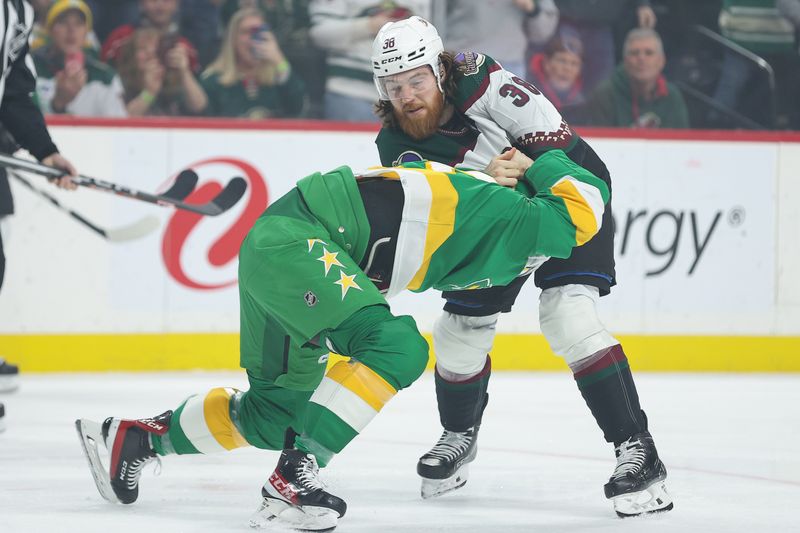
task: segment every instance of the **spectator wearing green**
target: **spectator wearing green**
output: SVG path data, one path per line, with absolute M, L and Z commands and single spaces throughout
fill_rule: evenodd
M 123 95 L 123 86 L 115 70 L 97 59 L 94 53 L 87 47 L 92 26 L 92 14 L 87 4 L 80 0 L 60 0 L 51 6 L 46 19 L 48 43 L 34 52 L 33 57 L 38 76 L 36 90 L 40 107 L 44 113 L 67 113 L 80 116 L 122 117 L 127 116 Z
M 629 32 L 624 43 L 623 62 L 609 79 L 600 84 L 590 97 L 587 105 L 590 122 L 594 125 L 605 126 L 659 128 L 690 128 L 687 108 L 680 90 L 663 76 L 663 71 L 666 61 L 661 39 L 656 31 L 646 28 L 637 28 Z
M 304 83 L 294 72 L 279 46 L 274 34 L 269 29 L 263 16 L 258 9 L 246 8 L 235 13 L 229 22 L 222 48 L 217 58 L 204 72 L 201 81 L 209 100 L 204 114 L 215 116 L 258 118 L 289 118 L 302 116 L 306 106 L 306 95 Z

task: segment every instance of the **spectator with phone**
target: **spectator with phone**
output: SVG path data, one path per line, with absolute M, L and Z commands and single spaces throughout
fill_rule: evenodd
M 294 0 L 290 2 L 277 2 L 273 0 L 223 0 L 219 11 L 222 27 L 226 27 L 231 16 L 237 11 L 246 7 L 257 7 L 268 21 L 279 44 L 295 72 L 305 85 L 308 98 L 308 111 L 303 115 L 309 118 L 323 118 L 323 103 L 326 79 L 325 72 L 326 61 L 325 52 L 315 45 L 310 36 L 310 28 L 309 5 L 312 0 Z M 191 1 L 199 2 L 212 0 L 182 0 L 182 7 Z M 197 40 L 191 39 L 197 44 Z
M 202 83 L 208 97 L 207 115 L 214 116 L 260 118 L 279 117 L 298 117 L 302 115 L 306 104 L 306 94 L 303 82 L 295 73 L 282 51 L 273 32 L 258 9 L 246 8 L 236 12 L 230 19 L 219 55 L 203 74 Z
M 173 34 L 162 35 L 155 28 L 141 28 L 136 30 L 120 51 L 118 63 L 120 76 L 124 87 L 128 113 L 132 116 L 142 116 L 165 115 L 172 116 L 200 113 L 207 105 L 206 94 L 192 71 L 190 64 L 190 53 L 186 45 Z
M 127 116 L 121 81 L 113 68 L 101 62 L 87 49 L 90 43 L 89 36 L 92 26 L 92 14 L 87 4 L 80 0 L 59 0 L 50 7 L 45 24 L 49 37 L 48 44 L 34 52 L 33 57 L 38 76 L 36 87 L 39 104 L 44 113 L 66 113 L 79 116 L 121 117 Z
M 126 24 L 115 29 L 111 33 L 103 43 L 101 50 L 101 59 L 120 70 L 117 63 L 125 45 L 131 38 L 136 30 L 140 28 L 151 28 L 162 36 L 166 35 L 173 36 L 168 38 L 181 43 L 186 50 L 191 70 L 195 73 L 199 72 L 199 64 L 197 51 L 191 42 L 179 34 L 178 17 L 179 0 L 139 0 L 139 5 L 141 16 L 137 26 Z

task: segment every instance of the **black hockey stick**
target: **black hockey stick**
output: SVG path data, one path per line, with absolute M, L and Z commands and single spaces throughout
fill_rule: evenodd
M 54 197 L 48 193 L 35 187 L 26 179 L 18 174 L 14 171 L 10 171 L 9 174 L 32 191 L 47 200 L 57 208 L 65 212 L 88 228 L 107 240 L 111 242 L 123 242 L 137 239 L 145 236 L 153 232 L 159 227 L 160 223 L 159 219 L 154 216 L 147 216 L 129 225 L 116 228 L 104 228 L 95 224 L 76 212 L 63 205 Z
M 194 189 L 199 179 L 198 175 L 192 170 L 187 169 L 180 172 L 169 189 L 160 195 L 176 200 L 181 201 L 188 197 Z
M 234 177 L 225 186 L 211 201 L 201 204 L 191 204 L 183 201 L 193 188 L 197 180 L 196 174 L 190 170 L 180 173 L 174 185 L 164 194 L 154 194 L 141 191 L 110 182 L 81 175 L 72 178 L 73 182 L 78 185 L 92 188 L 130 198 L 160 205 L 170 205 L 177 208 L 209 216 L 216 216 L 230 209 L 245 193 L 247 186 L 246 181 L 240 177 Z M 58 178 L 65 175 L 62 170 L 26 160 L 6 155 L 0 154 L 0 164 L 11 169 L 26 171 L 49 178 Z M 191 189 L 186 193 L 187 184 L 193 180 Z

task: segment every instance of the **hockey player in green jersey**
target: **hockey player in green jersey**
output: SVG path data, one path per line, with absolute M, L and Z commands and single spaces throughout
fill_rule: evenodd
M 417 470 L 422 479 L 422 497 L 433 497 L 456 489 L 466 484 L 468 463 L 475 458 L 478 432 L 486 403 L 491 367 L 490 353 L 499 314 L 510 310 L 524 282 L 532 276 L 540 290 L 539 318 L 541 331 L 555 353 L 565 359 L 573 373 L 579 390 L 607 441 L 614 444 L 618 463 L 603 491 L 621 517 L 671 509 L 673 505 L 665 486 L 666 470 L 657 453 L 622 345 L 602 325 L 595 306 L 599 297 L 609 293 L 615 282 L 611 202 L 603 214 L 602 230 L 587 245 L 576 249 L 568 258 L 549 258 L 530 276 L 518 277 L 509 284 L 478 291 L 446 290 L 444 312 L 434 325 L 433 340 L 436 364 L 435 380 L 438 406 L 443 432 L 437 444 L 419 459 Z M 455 54 L 445 51 L 435 27 L 418 16 L 384 25 L 374 40 L 372 58 L 374 78 L 380 97 L 378 109 L 384 124 L 376 140 L 382 163 L 388 165 L 423 159 L 484 170 L 502 184 L 514 186 L 533 160 L 554 149 L 564 150 L 568 157 L 611 185 L 609 171 L 588 144 L 571 130 L 553 105 L 530 83 L 506 70 L 489 56 L 471 52 Z M 502 153 L 514 146 L 518 151 Z
M 356 175 L 347 167 L 301 179 L 297 187 L 268 207 L 249 232 L 240 249 L 240 365 L 246 370 L 251 387 L 245 392 L 222 387 L 188 398 L 175 409 L 150 419 L 130 420 L 110 417 L 100 424 L 83 418 L 75 422 L 99 492 L 111 502 L 132 503 L 137 499 L 142 466 L 157 457 L 173 454 L 213 453 L 248 445 L 271 450 L 283 450 L 277 467 L 262 488 L 263 504 L 250 522 L 256 527 L 276 521 L 309 531 L 334 528 L 347 509 L 344 501 L 324 490 L 317 473 L 358 434 L 397 392 L 411 385 L 422 373 L 428 360 L 428 346 L 410 316 L 393 316 L 383 293 L 390 296 L 402 290 L 469 289 L 508 284 L 527 269 L 532 259 L 542 256 L 566 257 L 598 232 L 609 193 L 604 182 L 571 161 L 559 150 L 542 157 L 522 176 L 518 192 L 502 187 L 481 173 L 460 171 L 438 163 L 421 162 L 393 168 L 379 167 Z M 351 357 L 325 370 L 330 350 Z

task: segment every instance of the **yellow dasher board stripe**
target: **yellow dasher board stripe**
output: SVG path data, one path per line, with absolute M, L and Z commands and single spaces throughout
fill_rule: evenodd
M 239 335 L 231 333 L 95 334 L 64 334 L 0 335 L 0 344 L 7 359 L 24 368 L 26 373 L 49 373 L 199 370 L 221 370 L 242 372 L 238 365 Z M 626 348 L 631 365 L 636 371 L 677 372 L 755 372 L 800 373 L 800 336 L 615 335 Z M 496 335 L 492 356 L 492 366 L 494 371 L 569 371 L 563 359 L 554 356 L 542 334 L 501 334 Z M 433 352 L 428 365 L 430 371 L 436 363 Z M 341 356 L 331 356 L 331 365 L 340 361 Z M 425 334 L 427 341 L 432 344 L 431 334 Z
M 576 245 L 582 245 L 593 237 L 597 232 L 600 226 L 604 209 L 604 203 L 598 189 L 568 176 L 558 181 L 551 189 L 552 193 L 563 199 L 571 219 L 576 227 Z

